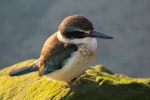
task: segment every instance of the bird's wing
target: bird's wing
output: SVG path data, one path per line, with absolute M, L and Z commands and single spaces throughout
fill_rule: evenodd
M 45 43 L 42 49 L 40 58 L 39 69 L 39 74 L 40 76 L 54 71 L 61 68 L 65 62 L 71 55 L 72 53 L 78 49 L 77 46 L 73 45 L 65 44 L 61 42 L 57 39 L 56 34 L 55 34 L 51 36 Z

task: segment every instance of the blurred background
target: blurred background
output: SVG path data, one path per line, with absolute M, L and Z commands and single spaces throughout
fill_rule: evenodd
M 92 21 L 96 29 L 112 35 L 115 38 L 112 40 L 99 40 L 99 51 L 96 59 L 93 65 L 98 64 L 102 64 L 112 71 L 116 73 L 120 73 L 125 74 L 132 77 L 150 77 L 150 0 L 0 0 L 0 62 L 0 69 L 27 59 L 35 58 L 39 57 L 42 46 L 44 42 L 50 35 L 56 31 L 59 24 L 65 17 L 71 15 L 76 14 L 80 14 L 85 16 Z

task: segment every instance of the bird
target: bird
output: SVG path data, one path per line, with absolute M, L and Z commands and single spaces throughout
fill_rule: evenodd
M 41 50 L 41 53 L 39 58 L 34 62 L 30 65 L 25 66 L 19 69 L 13 70 L 8 74 L 11 76 L 16 76 L 26 74 L 30 72 L 37 71 L 38 71 L 40 77 L 44 75 L 46 76 L 48 80 L 57 81 L 62 81 L 68 83 L 72 81 L 75 78 L 79 76 L 85 72 L 90 66 L 94 60 L 97 53 L 98 45 L 97 38 L 106 39 L 113 39 L 113 37 L 105 33 L 99 31 L 95 29 L 91 21 L 85 17 L 81 15 L 77 14 L 66 17 L 63 21 L 62 19 L 62 21 L 58 27 L 58 30 L 49 37 L 45 42 Z

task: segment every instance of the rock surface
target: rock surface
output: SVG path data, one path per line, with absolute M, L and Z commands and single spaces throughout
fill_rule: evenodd
M 48 80 L 43 76 L 44 77 L 39 77 L 37 72 L 34 72 L 27 74 L 24 75 L 11 77 L 8 75 L 11 70 L 19 68 L 25 65 L 27 65 L 33 62 L 35 60 L 33 59 L 25 61 L 24 61 L 20 63 L 10 66 L 4 69 L 0 70 L 0 100 L 150 100 L 150 78 L 131 78 L 125 75 L 119 74 L 115 74 L 101 65 L 93 66 L 95 67 L 90 67 L 83 75 L 79 76 L 77 81 L 82 82 L 82 85 L 67 88 L 63 86 L 66 83 L 60 82 L 53 82 Z

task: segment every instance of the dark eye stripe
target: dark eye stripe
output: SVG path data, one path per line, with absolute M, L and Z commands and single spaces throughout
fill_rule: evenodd
M 78 31 L 73 31 L 75 32 L 68 32 L 64 33 L 65 37 L 68 38 L 83 38 L 87 36 L 87 33 L 82 32 Z

